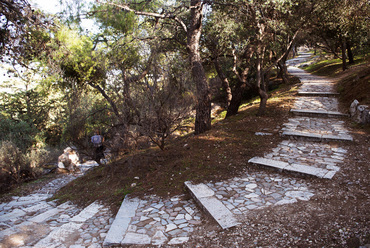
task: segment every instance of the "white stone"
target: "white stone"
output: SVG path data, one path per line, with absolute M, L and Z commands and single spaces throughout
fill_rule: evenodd
M 257 184 L 254 183 L 246 185 L 246 189 L 254 189 L 258 187 Z
M 0 220 L 1 222 L 5 221 L 9 221 L 9 220 L 23 216 L 27 213 L 26 212 L 20 209 L 16 209 L 11 212 L 7 214 L 5 214 L 1 216 L 0 215 Z
M 66 214 L 63 214 L 59 216 L 59 219 L 70 219 L 71 217 L 70 216 Z
M 185 215 L 183 214 L 178 214 L 175 219 L 176 220 L 184 219 L 185 217 Z
M 246 198 L 255 198 L 259 197 L 259 195 L 255 193 L 252 193 L 247 195 L 243 196 Z
M 314 194 L 310 192 L 298 191 L 289 191 L 285 193 L 286 196 L 294 198 L 305 201 L 309 200 Z
M 151 242 L 151 240 L 149 236 L 144 234 L 131 233 L 127 233 L 125 237 L 121 243 L 123 245 L 137 244 L 141 244 L 145 245 L 146 244 L 150 244 Z
M 284 169 L 285 167 L 289 165 L 288 163 L 280 161 L 269 159 L 258 157 L 253 157 L 247 162 L 251 163 L 263 165 L 272 167 L 280 169 Z
M 32 222 L 40 223 L 53 216 L 57 214 L 63 210 L 58 208 L 53 208 L 43 213 L 33 217 L 28 220 Z
M 168 238 L 166 237 L 162 231 L 157 231 L 153 237 L 152 238 L 152 244 L 155 245 L 161 245 L 165 243 L 166 241 L 167 243 Z
M 226 229 L 235 226 L 239 224 L 237 220 L 230 210 L 226 208 L 224 204 L 216 198 L 214 197 L 204 197 L 202 198 L 198 198 L 199 201 L 203 206 L 218 223 L 223 229 Z
M 140 221 L 144 221 L 149 219 L 149 218 L 145 216 L 141 216 L 140 219 Z
M 127 196 L 126 196 L 113 222 L 111 227 L 108 232 L 103 244 L 103 246 L 107 246 L 118 245 L 120 244 L 127 229 L 131 221 L 131 218 L 135 216 L 135 214 L 140 202 L 140 200 L 136 198 L 131 199 Z
M 101 248 L 101 245 L 94 243 L 89 246 L 87 247 L 90 248 Z M 97 242 L 93 240 L 92 242 Z
M 62 162 L 58 162 L 58 168 L 65 169 L 65 167 L 63 163 Z
M 46 208 L 50 207 L 50 205 L 45 202 L 42 202 L 38 204 L 24 209 L 22 209 L 28 213 L 34 212 L 45 209 Z
M 276 205 L 291 204 L 297 202 L 297 199 L 293 198 L 294 199 L 284 199 L 277 202 L 274 204 Z
M 257 203 L 263 201 L 259 198 L 251 198 L 251 202 L 252 201 Z
M 99 212 L 99 211 L 103 206 L 95 202 L 94 202 L 84 209 L 77 215 L 72 218 L 71 221 L 78 222 L 84 222 L 89 219 L 93 217 L 95 214 Z
M 177 237 L 179 238 L 174 238 L 169 241 L 168 244 L 171 245 L 182 244 L 188 241 L 189 239 L 189 237 Z
M 127 232 L 136 232 L 137 228 L 135 225 L 129 225 L 127 229 Z
M 58 228 L 56 228 L 51 232 L 44 238 L 39 241 L 35 246 L 36 247 L 57 247 L 63 245 L 68 237 L 76 232 L 81 228 L 82 224 L 80 223 L 75 223 L 71 222 L 66 224 L 65 224 Z
M 173 230 L 177 228 L 177 225 L 176 225 L 172 223 L 168 224 L 166 227 L 166 231 L 164 232 L 168 232 Z
M 213 196 L 215 194 L 213 190 L 206 185 L 202 183 L 196 185 L 192 184 L 189 182 L 185 182 L 185 184 L 192 192 L 196 192 L 197 197 L 200 197 L 198 198 Z
M 193 216 L 195 212 L 192 208 L 188 207 L 185 207 L 185 210 L 192 216 Z
M 151 207 L 142 211 L 145 212 L 149 212 L 155 209 Z
M 269 191 L 263 188 L 261 190 L 262 194 L 267 195 L 271 194 L 272 192 Z

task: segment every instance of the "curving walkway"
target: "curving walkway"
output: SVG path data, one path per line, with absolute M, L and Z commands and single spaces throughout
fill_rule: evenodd
M 98 203 L 94 203 L 83 210 L 68 202 L 60 205 L 46 200 L 59 188 L 76 178 L 75 176 L 65 176 L 55 179 L 43 189 L 25 197 L 14 197 L 12 202 L 0 205 L 0 248 L 11 247 L 69 247 L 74 248 L 131 245 L 175 245 L 187 242 L 198 227 L 202 226 L 204 218 L 203 211 L 210 215 L 224 229 L 243 223 L 248 215 L 255 209 L 293 203 L 299 200 L 308 201 L 315 193 L 310 188 L 310 183 L 302 177 L 295 177 L 294 173 L 299 173 L 332 180 L 346 156 L 347 151 L 339 146 L 341 141 L 350 141 L 352 137 L 340 118 L 344 116 L 338 110 L 338 105 L 332 83 L 321 77 L 313 76 L 293 66 L 306 60 L 310 54 L 303 54 L 290 62 L 289 73 L 300 77 L 302 84 L 292 112 L 295 116 L 290 119 L 281 130 L 281 135 L 287 138 L 268 154 L 261 158 L 257 157 L 250 159 L 250 163 L 276 168 L 276 172 L 261 172 L 247 173 L 240 177 L 218 182 L 210 182 L 202 184 L 185 183 L 193 199 L 183 195 L 167 199 L 152 195 L 142 199 L 126 197 L 117 215 L 113 216 L 110 211 Z M 281 173 L 282 170 L 293 173 Z
M 50 182 L 41 189 L 34 192 L 27 196 L 17 197 L 13 197 L 13 200 L 7 203 L 0 204 L 0 247 L 43 247 L 47 248 L 52 247 L 101 247 L 105 237 L 113 221 L 113 215 L 110 210 L 97 203 L 92 204 L 86 208 L 82 209 L 68 202 L 58 205 L 53 201 L 47 201 L 57 190 L 78 177 L 83 175 L 95 163 L 80 164 L 81 173 L 74 175 L 62 175 Z

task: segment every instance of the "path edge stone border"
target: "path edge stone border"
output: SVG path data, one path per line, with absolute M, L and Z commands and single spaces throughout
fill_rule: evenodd
M 220 200 L 215 197 L 213 190 L 203 183 L 195 185 L 190 181 L 186 181 L 184 184 L 198 204 L 220 225 L 222 229 L 227 229 L 236 226 L 240 224 L 237 219 L 234 215 Z
M 129 195 L 126 195 L 116 216 L 107 234 L 103 243 L 103 247 L 115 246 L 119 246 L 124 239 L 129 225 L 131 221 L 132 217 L 134 217 L 137 209 L 139 205 L 140 201 L 138 198 L 130 198 Z

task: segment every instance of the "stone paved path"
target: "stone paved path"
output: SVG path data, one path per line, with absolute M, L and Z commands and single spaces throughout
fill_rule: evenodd
M 312 75 L 294 66 L 297 63 L 305 59 L 309 54 L 304 54 L 290 62 L 294 65 L 288 68 L 289 73 L 298 76 L 302 83 L 297 92 L 310 92 L 310 95 L 299 95 L 296 99 L 292 112 L 300 115 L 289 119 L 283 126 L 281 130 L 281 135 L 292 138 L 282 142 L 270 153 L 265 155 L 263 159 L 268 159 L 269 164 L 265 165 L 282 169 L 281 162 L 285 163 L 285 169 L 291 170 L 295 172 L 300 172 L 297 167 L 302 168 L 301 172 L 304 174 L 309 174 L 331 179 L 339 169 L 346 155 L 347 150 L 340 148 L 340 143 L 329 144 L 324 141 L 352 141 L 352 137 L 346 128 L 344 121 L 339 118 L 345 116 L 339 112 L 337 99 L 335 97 L 334 84 L 326 78 Z M 263 160 L 258 158 L 253 158 L 249 161 L 263 165 Z M 322 170 L 330 171 L 323 177 Z M 320 96 L 320 93 L 325 93 L 329 96 Z M 305 173 L 309 171 L 315 171 L 312 173 Z
M 203 202 L 205 211 L 211 213 L 223 229 L 235 225 L 242 224 L 248 214 L 253 213 L 253 210 L 284 204 L 289 204 L 301 200 L 308 201 L 315 193 L 310 188 L 310 183 L 303 178 L 284 173 L 262 172 L 246 173 L 240 177 L 218 182 L 212 182 L 196 185 L 187 182 L 187 186 L 195 190 L 195 201 L 183 195 L 165 199 L 154 195 L 141 199 L 126 197 L 117 215 L 113 216 L 110 211 L 98 203 L 94 203 L 83 210 L 68 202 L 57 206 L 55 202 L 46 201 L 56 190 L 75 178 L 75 176 L 65 176 L 54 180 L 42 190 L 25 197 L 16 197 L 9 203 L 0 205 L 0 248 L 7 247 L 69 247 L 73 248 L 88 247 L 116 246 L 134 244 L 168 246 L 187 242 L 197 228 L 202 225 L 205 215 L 198 203 Z M 271 165 L 277 165 L 280 170 L 288 168 L 296 172 L 301 172 L 326 178 L 332 178 L 339 169 L 346 155 L 347 150 L 340 148 L 340 144 L 302 140 L 286 139 L 263 158 L 253 158 L 253 161 L 267 161 Z M 289 119 L 280 132 L 300 132 L 341 137 L 350 137 L 349 133 L 344 127 L 343 121 L 333 118 L 299 116 Z M 298 97 L 294 109 L 302 110 L 338 112 L 338 101 L 329 94 L 326 96 L 306 96 Z M 333 92 L 333 85 L 325 79 L 314 77 L 295 67 L 290 67 L 289 72 L 301 78 L 302 83 L 301 92 Z M 291 61 L 292 65 L 303 61 L 310 55 L 305 54 Z
M 82 173 L 75 175 L 62 175 L 50 182 L 43 188 L 34 192 L 28 196 L 18 197 L 13 197 L 13 200 L 7 203 L 0 204 L 0 248 L 11 247 L 101 247 L 101 246 L 113 220 L 113 216 L 110 210 L 97 203 L 92 204 L 86 208 L 82 209 L 68 202 L 58 205 L 53 201 L 45 201 L 50 197 L 60 188 L 83 174 L 94 163 L 88 163 L 79 167 Z

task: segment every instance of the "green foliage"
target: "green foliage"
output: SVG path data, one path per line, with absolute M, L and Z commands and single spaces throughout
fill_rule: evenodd
M 5 141 L 1 143 L 0 150 L 0 162 L 1 174 L 5 174 L 6 177 L 10 177 L 13 182 L 18 183 L 22 181 L 22 177 L 26 173 L 30 173 L 30 169 L 22 152 L 16 145 L 16 144 L 10 141 Z
M 134 27 L 137 27 L 137 17 L 134 13 L 122 11 L 121 9 L 116 6 L 108 5 L 99 5 L 93 7 L 92 11 L 96 13 L 95 16 L 99 22 L 102 28 L 104 28 L 104 34 L 113 34 L 118 32 L 119 34 L 123 33 L 124 34 L 129 34 L 133 32 Z
M 52 56 L 55 64 L 61 68 L 63 80 L 60 86 L 63 88 L 66 87 L 70 88 L 83 86 L 88 82 L 96 81 L 101 82 L 104 78 L 104 60 L 98 56 L 98 55 L 93 49 L 93 44 L 90 38 L 86 36 L 80 36 L 76 30 L 71 30 L 63 26 L 56 34 L 56 38 L 54 43 L 50 45 L 55 47 Z
M 35 136 L 38 132 L 35 126 L 24 121 L 17 121 L 5 118 L 3 116 L 1 117 L 0 118 L 0 141 L 6 141 L 11 140 L 14 144 L 15 146 L 19 147 L 20 150 L 24 152 L 33 144 L 35 140 L 34 139 Z
M 31 149 L 26 155 L 26 158 L 29 165 L 32 170 L 33 173 L 37 174 L 41 174 L 42 171 L 41 166 L 45 165 L 46 163 L 50 162 L 51 158 L 50 155 L 51 155 L 50 151 L 49 151 L 44 148 L 33 148 L 35 149 Z

